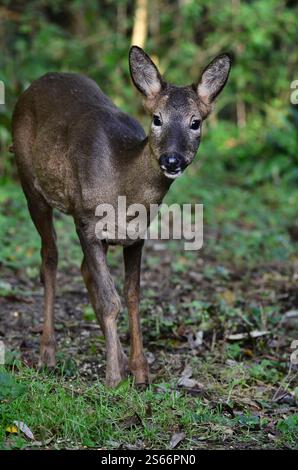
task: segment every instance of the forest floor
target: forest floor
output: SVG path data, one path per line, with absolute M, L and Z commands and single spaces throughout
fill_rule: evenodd
M 286 190 L 273 196 L 272 186 L 249 194 L 244 188 L 228 187 L 224 210 L 222 204 L 223 193 L 216 193 L 216 181 L 213 199 L 199 192 L 197 196 L 217 208 L 214 214 L 207 214 L 204 248 L 197 252 L 184 252 L 181 242 L 148 242 L 143 261 L 141 315 L 145 349 L 150 364 L 151 384 L 145 391 L 136 390 L 131 378 L 123 382 L 113 391 L 104 386 L 105 358 L 104 340 L 89 303 L 79 271 L 81 253 L 70 218 L 58 215 L 56 220 L 61 253 L 55 309 L 58 366 L 54 372 L 36 370 L 42 321 L 42 287 L 38 280 L 39 240 L 27 215 L 25 201 L 17 184 L 2 185 L 0 227 L 2 231 L 0 294 L 0 338 L 6 345 L 6 363 L 0 370 L 0 448 L 46 448 L 157 449 L 161 448 L 212 449 L 298 448 L 298 397 L 297 368 L 293 360 L 293 343 L 298 337 L 297 257 L 295 253 L 295 200 Z M 109 254 L 109 264 L 120 293 L 122 289 L 121 249 L 113 248 Z M 129 339 L 125 309 L 119 321 L 119 333 L 124 348 L 128 353 Z M 26 423 L 33 436 L 16 428 L 14 421 Z M 184 186 L 177 187 L 173 200 L 183 193 Z

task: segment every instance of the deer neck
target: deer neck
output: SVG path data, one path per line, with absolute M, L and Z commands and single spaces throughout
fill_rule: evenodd
M 142 203 L 147 206 L 149 204 L 160 204 L 169 189 L 170 186 L 173 181 L 165 177 L 160 168 L 156 157 L 153 153 L 151 149 L 148 137 L 147 137 L 142 141 L 140 142 L 133 148 L 129 157 L 129 164 L 125 170 L 126 175 L 124 184 L 125 186 L 125 193 L 130 201 L 133 203 Z

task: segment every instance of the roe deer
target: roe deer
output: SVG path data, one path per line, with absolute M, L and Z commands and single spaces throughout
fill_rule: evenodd
M 53 207 L 73 216 L 83 253 L 82 274 L 93 307 L 104 334 L 106 342 L 106 383 L 110 386 L 116 386 L 129 368 L 135 379 L 135 384 L 148 384 L 148 365 L 143 349 L 139 316 L 140 272 L 143 239 L 129 240 L 108 238 L 100 241 L 95 233 L 96 218 L 95 209 L 99 204 L 108 203 L 116 208 L 118 195 L 126 196 L 128 204 L 139 203 L 149 208 L 150 204 L 160 204 L 171 184 L 193 160 L 199 147 L 202 123 L 212 109 L 213 102 L 226 83 L 232 63 L 228 54 L 219 55 L 207 67 L 196 84 L 180 87 L 167 83 L 147 54 L 140 47 L 132 46 L 129 55 L 130 71 L 133 83 L 143 96 L 145 107 L 153 117 L 148 137 L 137 121 L 117 108 L 92 80 L 84 76 L 68 73 L 49 73 L 36 80 L 19 98 L 13 116 L 13 146 L 21 182 L 28 204 L 29 212 L 41 238 L 41 278 L 44 284 L 44 322 L 41 340 L 40 363 L 49 366 L 55 366 L 54 309 L 55 284 L 58 256 L 55 231 L 53 224 Z M 117 333 L 117 317 L 122 307 L 106 262 L 106 255 L 109 243 L 123 245 L 125 273 L 125 283 L 124 292 L 128 310 L 131 348 L 129 362 L 122 348 Z

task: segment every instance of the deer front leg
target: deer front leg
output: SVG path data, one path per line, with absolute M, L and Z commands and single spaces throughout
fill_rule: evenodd
M 84 257 L 82 262 L 81 269 L 82 276 L 88 292 L 90 301 L 92 305 L 94 312 L 100 312 L 97 304 L 96 287 L 93 282 L 90 274 L 88 268 L 85 257 Z M 128 369 L 128 359 L 121 345 L 119 337 L 118 338 L 118 343 L 119 361 L 121 370 L 121 374 L 123 378 L 127 375 Z M 104 325 L 101 316 L 97 314 L 98 319 L 103 333 L 105 334 Z M 108 245 L 103 243 L 103 247 L 107 253 Z
M 105 249 L 102 242 L 98 240 L 89 239 L 85 229 L 77 226 L 77 230 L 85 257 L 85 261 L 92 284 L 92 294 L 91 301 L 95 308 L 95 312 L 99 322 L 103 329 L 106 341 L 106 385 L 116 387 L 123 377 L 123 367 L 119 359 L 121 356 L 120 344 L 117 332 L 117 320 L 121 307 L 121 303 L 106 263 Z
M 125 268 L 125 279 L 124 294 L 128 310 L 129 320 L 130 338 L 131 346 L 129 363 L 130 369 L 135 378 L 135 383 L 139 385 L 149 383 L 149 372 L 147 360 L 144 353 L 139 314 L 140 286 L 140 277 L 141 261 L 143 242 L 139 242 L 131 246 L 125 247 L 123 251 Z

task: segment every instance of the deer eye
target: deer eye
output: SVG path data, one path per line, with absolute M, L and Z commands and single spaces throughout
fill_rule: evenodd
M 201 122 L 199 119 L 194 119 L 191 124 L 190 127 L 193 130 L 198 130 L 200 126 Z
M 160 120 L 159 116 L 155 115 L 153 115 L 153 124 L 156 126 L 161 126 L 162 124 L 161 120 Z

